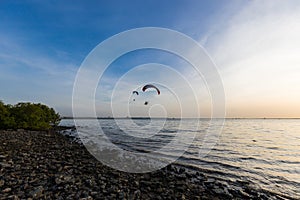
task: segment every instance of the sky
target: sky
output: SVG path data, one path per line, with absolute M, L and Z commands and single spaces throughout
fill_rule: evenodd
M 296 0 L 228 1 L 199 1 L 195 0 L 185 1 L 87 1 L 28 1 L 0 1 L 0 99 L 7 103 L 14 104 L 22 101 L 41 102 L 55 108 L 63 116 L 72 116 L 72 98 L 73 86 L 77 72 L 87 55 L 100 43 L 114 35 L 130 29 L 146 27 L 159 27 L 171 29 L 185 34 L 201 44 L 216 65 L 224 86 L 226 109 L 226 117 L 300 117 L 300 38 L 300 2 Z M 101 116 L 127 116 L 129 111 L 131 116 L 143 116 L 194 117 L 196 104 L 202 117 L 210 117 L 212 108 L 210 92 L 206 87 L 203 77 L 196 76 L 190 64 L 170 53 L 151 49 L 144 49 L 125 54 L 112 63 L 101 78 L 95 95 L 97 114 Z M 155 91 L 141 92 L 138 97 L 132 96 L 132 89 L 141 91 L 142 83 L 160 82 L 161 95 L 157 95 Z M 144 101 L 149 101 L 149 105 L 145 106 Z M 83 106 L 81 115 L 85 116 Z

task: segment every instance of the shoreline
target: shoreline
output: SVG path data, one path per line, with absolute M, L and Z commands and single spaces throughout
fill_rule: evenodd
M 98 161 L 81 145 L 77 143 L 73 139 L 58 132 L 59 131 L 27 131 L 29 130 L 8 131 L 0 130 L 0 141 L 1 145 L 0 150 L 0 199 L 7 199 L 5 198 L 18 199 L 24 198 L 43 199 L 81 199 L 151 199 L 251 199 L 281 199 L 286 198 L 270 192 L 261 190 L 256 190 L 245 183 L 233 183 L 218 180 L 199 170 L 190 170 L 175 164 L 172 164 L 160 170 L 154 172 L 142 174 L 134 174 L 122 172 L 109 168 Z

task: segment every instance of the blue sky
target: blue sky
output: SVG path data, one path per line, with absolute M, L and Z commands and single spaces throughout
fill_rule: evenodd
M 182 1 L 147 1 L 91 1 L 87 2 L 81 1 L 0 1 L 0 98 L 6 103 L 13 103 L 24 101 L 42 102 L 55 108 L 63 115 L 71 115 L 72 90 L 76 73 L 84 59 L 93 48 L 104 40 L 118 33 L 129 29 L 149 26 L 169 28 L 184 33 L 202 44 L 219 68 L 224 84 L 227 101 L 227 112 L 229 117 L 300 117 L 300 109 L 293 109 L 299 101 L 299 83 L 298 79 L 300 62 L 297 55 L 300 31 L 299 16 L 300 6 L 298 1 Z M 155 62 L 177 66 L 183 69 L 185 65 L 165 53 L 150 51 L 134 52 L 116 61 L 106 74 L 107 79 L 112 80 L 119 77 L 133 66 L 151 62 Z M 101 100 L 107 98 L 101 94 L 101 88 L 96 96 Z M 109 110 L 100 110 L 105 115 L 110 115 Z M 112 88 L 112 82 L 108 82 L 107 90 Z M 120 68 L 120 66 L 128 66 L 128 68 Z

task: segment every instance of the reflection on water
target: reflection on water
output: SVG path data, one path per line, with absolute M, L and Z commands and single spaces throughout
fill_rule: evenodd
M 300 198 L 300 120 L 288 119 L 232 119 L 226 120 L 222 131 L 216 144 L 205 157 L 199 155 L 199 149 L 203 147 L 203 141 L 206 136 L 206 130 L 210 124 L 208 120 L 200 120 L 200 126 L 197 127 L 198 120 L 167 120 L 166 122 L 156 119 L 149 123 L 150 120 L 135 120 L 134 124 L 128 125 L 129 119 L 118 120 L 119 128 L 114 120 L 98 120 L 104 132 L 113 143 L 129 151 L 144 152 L 154 151 L 170 143 L 177 134 L 187 133 L 195 135 L 194 140 L 184 155 L 180 157 L 177 162 L 188 167 L 191 166 L 207 170 L 212 174 L 219 178 L 234 181 L 246 181 L 254 186 L 290 196 Z M 87 134 L 96 134 L 100 130 L 92 124 L 90 120 L 80 120 L 80 126 L 85 127 Z M 176 146 L 172 147 L 174 154 L 170 151 L 161 157 L 171 157 L 176 155 Z M 67 125 L 73 125 L 73 120 L 63 120 L 60 124 Z

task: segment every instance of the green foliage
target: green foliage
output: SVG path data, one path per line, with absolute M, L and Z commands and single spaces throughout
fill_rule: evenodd
M 16 124 L 13 116 L 11 116 L 10 111 L 11 105 L 5 105 L 1 100 L 0 102 L 0 129 L 3 128 L 11 128 L 15 127 Z
M 18 128 L 36 130 L 47 130 L 54 126 L 58 125 L 60 121 L 60 117 L 58 113 L 56 113 L 54 109 L 40 103 L 36 104 L 32 103 L 19 103 L 13 106 L 8 104 L 9 105 L 5 105 L 1 100 L 0 103 L 0 129 L 16 129 Z

